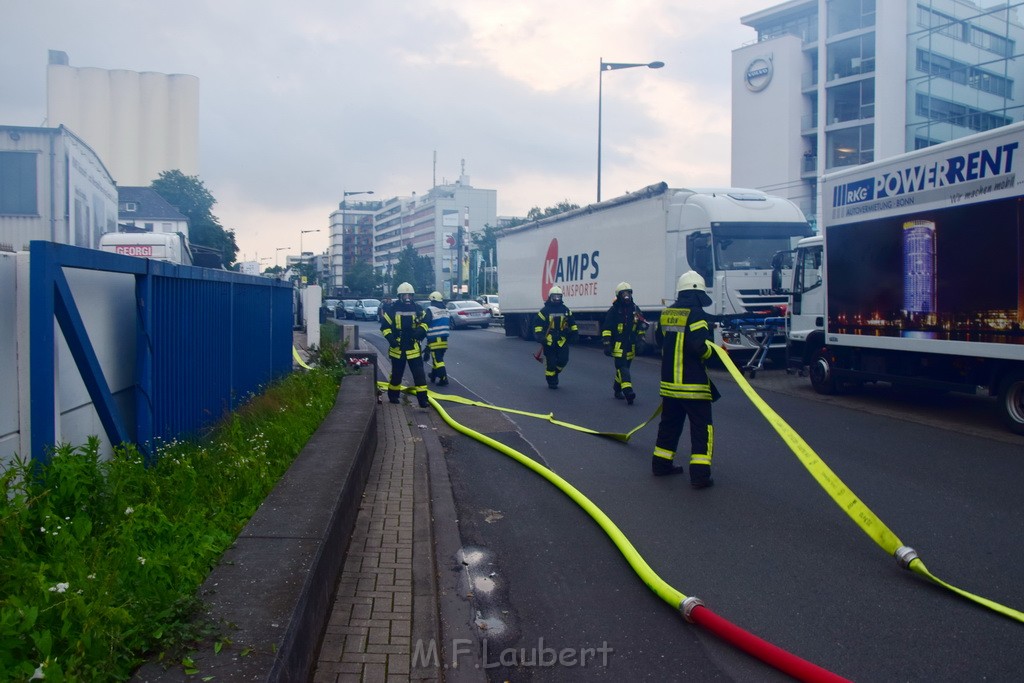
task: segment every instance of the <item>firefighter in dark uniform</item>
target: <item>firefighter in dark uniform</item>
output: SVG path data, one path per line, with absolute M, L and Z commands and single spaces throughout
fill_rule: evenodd
M 711 468 L 714 440 L 711 403 L 720 396 L 706 372 L 705 363 L 713 352 L 708 343 L 713 341 L 711 323 L 703 308 L 712 303 L 700 274 L 690 270 L 679 277 L 677 284 L 677 300 L 662 311 L 657 332 L 662 350 L 660 393 L 662 397 L 662 414 L 652 461 L 653 473 L 657 476 L 680 474 L 684 468 L 672 464 L 686 418 L 690 418 L 691 453 L 689 463 L 690 484 L 698 489 L 712 486 Z
M 388 398 L 391 403 L 398 404 L 402 379 L 407 363 L 411 371 L 414 383 L 413 393 L 417 396 L 419 407 L 428 408 L 428 391 L 424 367 L 421 357 L 420 342 L 425 339 L 432 316 L 429 310 L 423 309 L 413 301 L 414 290 L 411 284 L 403 281 L 397 289 L 398 299 L 383 311 L 380 328 L 385 339 L 389 344 L 389 357 L 391 361 L 392 370 L 388 387 Z
M 427 343 L 428 355 L 431 366 L 429 377 L 432 384 L 436 381 L 438 386 L 445 386 L 449 383 L 444 359 L 448 344 L 450 325 L 450 320 L 446 310 L 442 295 L 437 290 L 429 294 L 430 307 L 432 318 L 427 331 Z M 429 359 L 425 358 L 425 362 Z
M 615 287 L 616 299 L 606 313 L 602 329 L 602 341 L 605 355 L 614 358 L 615 375 L 613 385 L 614 398 L 625 399 L 629 405 L 633 404 L 636 396 L 632 385 L 630 367 L 637 350 L 637 336 L 647 329 L 648 325 L 642 313 L 632 298 L 633 291 L 630 283 L 622 282 Z
M 559 375 L 568 364 L 569 352 L 568 344 L 578 337 L 578 327 L 570 310 L 564 305 L 561 287 L 554 286 L 550 288 L 544 307 L 538 313 L 535 320 L 534 335 L 537 341 L 542 344 L 546 361 L 545 376 L 549 389 L 558 389 Z

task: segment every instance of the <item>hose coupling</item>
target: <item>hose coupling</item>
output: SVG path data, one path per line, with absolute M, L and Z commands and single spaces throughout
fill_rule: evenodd
M 908 546 L 901 546 L 894 552 L 894 556 L 901 568 L 908 569 L 912 561 L 919 558 L 918 553 L 912 548 Z
M 688 597 L 681 604 L 680 609 L 685 620 L 690 623 L 695 623 L 691 615 L 693 611 L 696 607 L 705 607 L 703 601 L 696 597 Z

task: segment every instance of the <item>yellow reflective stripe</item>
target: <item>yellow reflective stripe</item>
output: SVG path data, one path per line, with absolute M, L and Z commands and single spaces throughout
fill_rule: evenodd
M 653 453 L 653 456 L 669 460 L 673 460 L 675 452 L 673 451 L 662 448 L 656 446 Z
M 689 464 L 702 465 L 711 465 L 711 457 L 703 454 L 692 454 L 690 458 Z
M 700 320 L 690 324 L 689 328 L 692 332 L 700 329 L 710 329 L 706 320 Z

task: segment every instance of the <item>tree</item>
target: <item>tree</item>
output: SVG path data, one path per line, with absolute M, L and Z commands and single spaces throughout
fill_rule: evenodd
M 571 203 L 566 199 L 553 206 L 548 207 L 542 210 L 538 207 L 534 207 L 529 210 L 525 219 L 513 219 L 507 226 L 511 227 L 538 220 L 580 208 L 579 204 Z
M 190 226 L 189 237 L 193 244 L 210 248 L 219 254 L 224 265 L 228 266 L 234 263 L 238 252 L 234 231 L 224 229 L 211 211 L 216 200 L 197 176 L 187 176 L 179 170 L 162 171 L 150 187 L 188 218 Z
M 424 298 L 434 290 L 434 273 L 433 262 L 429 257 L 419 256 L 414 248 L 408 244 L 401 252 L 392 272 L 392 277 L 389 290 L 393 293 L 397 291 L 397 286 L 403 282 L 408 282 L 413 285 L 415 292 Z
M 362 261 L 356 263 L 344 273 L 344 278 L 345 284 L 348 288 L 350 292 L 368 295 L 375 293 L 379 285 L 380 278 L 369 263 Z

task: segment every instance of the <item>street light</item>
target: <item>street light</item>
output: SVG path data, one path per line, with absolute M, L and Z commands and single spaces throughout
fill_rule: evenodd
M 602 107 L 603 73 L 607 71 L 639 67 L 644 67 L 655 69 L 662 68 L 665 64 L 660 61 L 655 61 L 648 63 L 605 63 L 601 57 L 600 61 L 599 82 L 598 115 L 598 136 L 597 159 L 597 202 L 601 202 L 601 141 L 602 119 Z
M 278 258 L 277 258 L 280 251 L 290 249 L 290 245 L 285 247 L 280 247 L 276 248 L 275 257 L 275 266 L 276 268 L 279 264 Z
M 303 243 L 303 238 L 304 234 L 316 232 L 320 232 L 320 229 L 311 229 L 309 230 L 304 230 L 300 231 L 300 261 L 305 262 L 304 256 Z

